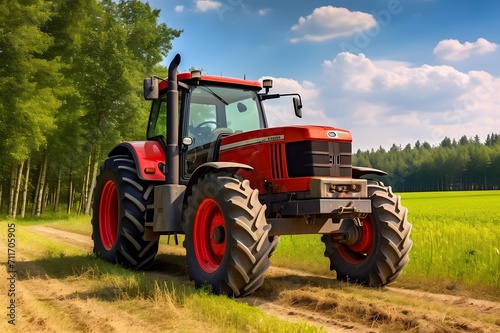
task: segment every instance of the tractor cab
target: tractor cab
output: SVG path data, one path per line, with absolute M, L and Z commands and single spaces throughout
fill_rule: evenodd
M 180 127 L 183 139 L 188 137 L 192 140 L 185 140 L 191 147 L 198 147 L 213 141 L 221 134 L 229 134 L 267 127 L 258 92 L 260 88 L 256 82 L 205 76 L 196 80 L 192 80 L 192 73 L 183 73 L 178 75 L 180 89 L 178 102 Z M 161 82 L 157 88 L 161 93 L 154 99 L 149 120 L 147 134 L 148 140 L 159 136 L 165 135 L 167 122 L 166 118 L 167 112 L 167 85 Z
M 180 160 L 184 160 L 180 173 L 181 179 L 188 179 L 194 170 L 202 164 L 217 160 L 216 145 L 219 139 L 237 133 L 266 128 L 267 124 L 261 104 L 261 99 L 258 93 L 261 85 L 257 82 L 209 76 L 201 76 L 198 72 L 178 74 L 178 126 L 180 146 L 180 154 L 186 155 Z M 147 140 L 159 140 L 166 144 L 165 136 L 172 127 L 168 127 L 167 120 L 167 98 L 168 85 L 165 80 L 152 89 L 159 89 L 158 99 L 154 96 L 148 125 L 147 134 Z M 147 92 L 151 89 L 145 85 Z
M 179 159 L 184 161 L 180 168 L 180 183 L 186 182 L 196 168 L 208 162 L 216 162 L 218 158 L 218 147 L 222 138 L 234 134 L 263 129 L 268 127 L 262 104 L 262 100 L 278 98 L 282 96 L 296 95 L 293 101 L 296 115 L 301 117 L 301 100 L 299 94 L 269 94 L 269 90 L 272 86 L 272 80 L 268 79 L 263 81 L 264 92 L 259 92 L 262 88 L 260 82 L 230 78 L 202 75 L 198 70 L 190 73 L 181 73 L 177 75 L 178 95 L 177 105 L 178 110 L 180 154 L 186 154 Z M 165 136 L 169 131 L 167 120 L 168 81 L 154 77 L 145 80 L 144 87 L 144 94 L 146 99 L 153 100 L 147 131 L 147 140 L 160 140 L 163 144 L 167 141 Z

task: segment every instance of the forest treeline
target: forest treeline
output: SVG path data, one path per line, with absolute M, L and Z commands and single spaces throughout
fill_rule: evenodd
M 60 210 L 59 204 L 65 202 L 67 212 L 89 212 L 92 192 L 99 164 L 103 161 L 107 153 L 117 142 L 144 138 L 148 115 L 148 106 L 142 98 L 142 78 L 154 75 L 166 75 L 165 67 L 159 65 L 172 47 L 171 43 L 182 31 L 170 28 L 164 23 L 158 23 L 160 11 L 139 0 L 0 0 L 0 210 L 11 216 L 24 216 L 28 207 L 33 215 L 38 216 L 46 209 Z
M 439 145 L 434 147 L 425 141 L 422 145 L 419 140 L 412 147 L 409 143 L 403 148 L 394 144 L 388 151 L 381 147 L 377 150 L 365 151 L 358 150 L 353 156 L 353 165 L 370 167 L 386 171 L 389 176 L 377 177 L 385 183 L 392 186 L 395 191 L 417 192 L 422 191 L 473 190 L 500 189 L 500 134 L 492 133 L 487 135 L 483 143 L 477 134 L 473 139 L 464 135 L 458 141 L 445 137 Z

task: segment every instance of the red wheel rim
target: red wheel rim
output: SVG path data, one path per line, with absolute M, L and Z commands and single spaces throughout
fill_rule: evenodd
M 226 227 L 223 215 L 221 209 L 213 199 L 208 198 L 203 200 L 199 206 L 195 217 L 193 229 L 193 236 L 194 250 L 198 262 L 201 268 L 207 273 L 213 273 L 219 268 L 224 256 L 226 245 Z
M 112 181 L 107 181 L 103 188 L 100 199 L 99 208 L 99 228 L 101 241 L 103 246 L 106 250 L 110 250 L 115 243 L 117 234 L 118 218 L 118 203 L 116 187 Z
M 361 236 L 358 242 L 354 244 L 350 245 L 344 244 L 338 244 L 337 249 L 340 256 L 347 262 L 354 265 L 362 263 L 368 256 L 371 253 L 373 244 L 374 234 L 372 222 L 369 217 L 362 220 L 363 224 L 361 228 Z

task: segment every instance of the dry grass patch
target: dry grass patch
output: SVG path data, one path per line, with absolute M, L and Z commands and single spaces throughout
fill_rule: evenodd
M 434 298 L 430 299 L 426 293 L 412 296 L 402 294 L 397 291 L 383 289 L 375 290 L 362 287 L 350 286 L 328 289 L 308 285 L 304 287 L 284 289 L 279 292 L 278 300 L 281 306 L 297 307 L 319 313 L 341 322 L 351 322 L 383 332 L 489 332 L 500 331 L 498 320 L 498 306 L 493 303 L 477 304 L 472 304 L 465 299 L 461 302 L 451 301 L 445 297 L 441 299 Z

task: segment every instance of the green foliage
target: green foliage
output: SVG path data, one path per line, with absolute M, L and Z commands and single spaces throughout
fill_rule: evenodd
M 54 130 L 54 116 L 61 103 L 55 94 L 54 88 L 60 77 L 58 71 L 60 67 L 57 59 L 50 60 L 43 59 L 42 55 L 50 46 L 53 42 L 53 38 L 40 30 L 39 26 L 49 20 L 51 12 L 50 3 L 42 0 L 21 1 L 17 0 L 7 1 L 0 1 L 0 149 L 0 163 L 12 162 L 17 163 L 27 158 L 31 152 L 46 146 L 46 134 Z
M 164 23 L 159 23 L 160 10 L 152 9 L 149 3 L 138 0 L 56 0 L 52 1 L 36 0 L 0 0 L 0 152 L 0 209 L 9 200 L 2 200 L 8 193 L 4 190 L 14 185 L 7 176 L 22 162 L 30 157 L 32 167 L 28 189 L 32 198 L 40 170 L 41 157 L 47 155 L 49 163 L 47 177 L 48 189 L 55 189 L 61 179 L 63 188 L 71 178 L 79 192 L 84 186 L 84 180 L 87 176 L 89 156 L 92 162 L 102 160 L 114 145 L 122 141 L 144 139 L 148 116 L 148 105 L 142 98 L 142 79 L 153 74 L 156 69 L 165 70 L 159 64 L 171 48 L 173 39 L 180 36 L 182 31 L 170 28 Z

